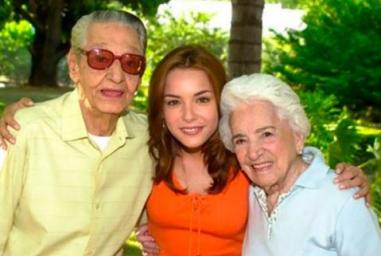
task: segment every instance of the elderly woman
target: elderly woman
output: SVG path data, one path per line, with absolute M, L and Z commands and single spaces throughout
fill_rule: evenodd
M 236 154 L 241 167 L 253 184 L 250 189 L 250 212 L 243 250 L 243 255 L 279 255 L 283 256 L 312 255 L 341 255 L 350 256 L 367 255 L 371 256 L 380 255 L 381 249 L 381 235 L 377 220 L 371 209 L 367 208 L 363 200 L 353 200 L 353 190 L 339 191 L 333 182 L 334 173 L 324 162 L 319 150 L 312 148 L 304 148 L 304 142 L 310 131 L 310 125 L 298 97 L 288 85 L 272 76 L 264 74 L 255 74 L 248 76 L 242 76 L 229 82 L 224 88 L 221 99 L 222 117 L 220 124 L 220 133 L 226 147 Z

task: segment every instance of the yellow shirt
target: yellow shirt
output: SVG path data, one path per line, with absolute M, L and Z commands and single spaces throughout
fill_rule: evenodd
M 61 256 L 96 255 L 113 255 L 118 251 L 135 226 L 151 189 L 153 165 L 148 153 L 146 142 L 148 138 L 145 116 L 130 112 L 118 120 L 117 126 L 106 149 L 102 152 L 88 137 L 79 106 L 77 92 L 76 90 L 58 98 L 18 112 L 17 118 L 22 128 L 16 135 L 17 139 L 16 145 L 9 147 L 3 166 L 0 171 L 0 255 L 22 256 L 47 255 Z

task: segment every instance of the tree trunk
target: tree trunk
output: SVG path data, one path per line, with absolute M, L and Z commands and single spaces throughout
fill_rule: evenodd
M 232 16 L 229 45 L 228 71 L 231 78 L 233 78 L 245 74 L 255 73 L 260 71 L 261 61 L 262 26 L 262 16 L 264 5 L 264 0 L 232 0 Z
M 62 38 L 62 14 L 64 7 L 64 0 L 49 0 L 47 6 L 41 10 L 38 17 L 36 17 L 37 21 L 35 25 L 36 32 L 34 41 L 31 48 L 32 62 L 31 73 L 29 79 L 29 84 L 32 86 L 57 86 L 57 66 L 60 58 L 64 56 L 64 52 L 58 50 L 62 47 L 61 36 Z

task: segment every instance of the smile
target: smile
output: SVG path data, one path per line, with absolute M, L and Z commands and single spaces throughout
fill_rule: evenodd
M 125 92 L 121 90 L 109 89 L 102 89 L 101 92 L 103 96 L 116 98 L 121 97 L 124 93 Z
M 264 162 L 260 163 L 257 163 L 252 165 L 253 170 L 257 172 L 263 172 L 268 170 L 272 165 L 272 163 L 270 162 Z
M 188 128 L 181 128 L 181 130 L 184 134 L 189 135 L 195 135 L 199 133 L 202 129 L 202 127 L 190 127 Z

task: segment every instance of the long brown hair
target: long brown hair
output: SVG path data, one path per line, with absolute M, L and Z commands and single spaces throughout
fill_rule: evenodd
M 213 88 L 217 103 L 217 108 L 219 108 L 220 97 L 222 89 L 227 80 L 226 74 L 223 66 L 218 59 L 202 47 L 189 45 L 176 48 L 166 55 L 159 63 L 151 76 L 148 101 L 148 112 L 149 130 L 150 138 L 148 143 L 151 156 L 156 160 L 154 183 L 164 181 L 173 190 L 177 192 L 185 192 L 176 188 L 172 179 L 172 171 L 175 157 L 178 153 L 181 147 L 180 143 L 170 134 L 164 123 L 163 113 L 164 95 L 164 90 L 167 76 L 172 70 L 177 68 L 201 70 L 207 74 Z M 202 147 L 202 151 L 205 163 L 208 167 L 208 172 L 213 180 L 213 184 L 208 191 L 210 193 L 218 193 L 224 188 L 228 181 L 232 176 L 228 169 L 233 169 L 233 178 L 237 172 L 236 163 L 234 155 L 225 148 L 221 140 L 217 129 L 210 138 L 206 141 Z

